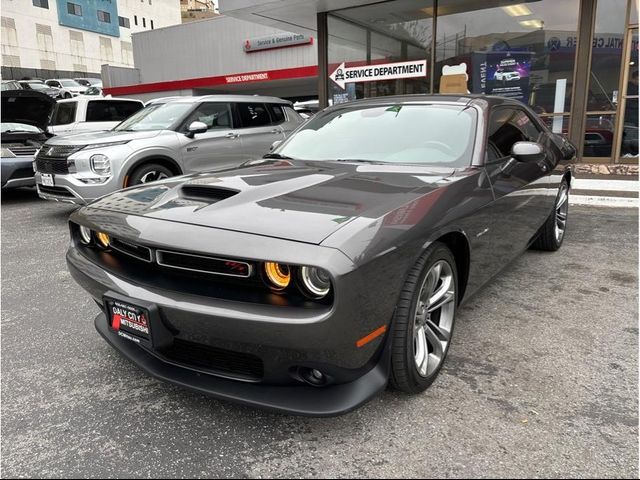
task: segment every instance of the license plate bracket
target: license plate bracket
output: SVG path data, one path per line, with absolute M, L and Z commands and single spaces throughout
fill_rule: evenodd
M 53 187 L 55 184 L 54 175 L 52 174 L 48 174 L 42 173 L 41 176 L 41 181 L 43 186 L 48 186 Z

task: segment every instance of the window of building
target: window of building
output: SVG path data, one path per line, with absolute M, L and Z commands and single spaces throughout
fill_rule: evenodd
M 271 119 L 265 105 L 257 103 L 238 103 L 237 106 L 242 124 L 242 128 L 252 128 L 269 125 L 271 124 Z
M 36 24 L 36 33 L 38 48 L 41 53 L 46 52 L 52 52 L 54 51 L 52 31 L 51 26 L 47 25 Z
M 56 65 L 55 61 L 47 59 L 42 59 L 40 60 L 41 68 L 44 70 L 48 70 L 55 71 L 56 69 Z
M 48 9 L 49 8 L 48 1 L 49 0 L 32 0 L 32 4 L 36 7 Z
M 154 24 L 153 20 L 150 20 L 150 25 L 151 29 L 154 29 Z
M 140 102 L 108 100 L 92 100 L 87 104 L 86 121 L 89 122 L 100 122 L 121 121 L 129 117 L 141 109 L 143 105 Z
M 143 28 L 146 28 L 146 21 L 145 17 L 142 18 Z
M 130 22 L 129 18 L 119 16 L 118 18 L 119 22 L 119 26 L 125 28 L 130 28 Z
M 110 38 L 103 37 L 99 37 L 100 43 L 100 56 L 101 60 L 113 62 L 113 52 L 111 40 Z
M 82 7 L 79 5 L 74 3 L 68 2 L 67 3 L 67 10 L 70 15 L 82 16 Z
M 138 24 L 138 20 L 137 15 L 134 15 L 134 25 L 137 26 Z
M 133 57 L 132 44 L 129 42 L 121 41 L 121 47 L 122 63 L 129 65 L 133 65 Z
M 15 19 L 7 17 L 1 16 L 1 33 L 2 45 L 18 46 L 17 33 L 15 23 Z
M 69 33 L 70 39 L 71 55 L 79 57 L 84 57 L 85 53 L 83 37 L 83 33 L 81 32 L 70 30 Z
M 110 13 L 105 11 L 99 10 L 97 12 L 97 16 L 99 21 L 105 23 L 111 23 L 110 17 Z
M 2 57 L 2 66 L 7 67 L 20 67 L 21 65 L 20 61 L 20 57 L 16 55 L 7 55 L 3 54 Z

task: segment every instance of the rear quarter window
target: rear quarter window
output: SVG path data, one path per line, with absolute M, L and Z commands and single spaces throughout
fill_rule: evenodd
M 270 112 L 273 124 L 278 125 L 285 122 L 286 118 L 283 109 L 281 105 L 273 104 L 267 106 Z
M 77 102 L 58 102 L 56 106 L 52 115 L 51 125 L 64 125 L 72 123 L 75 121 L 76 112 L 77 108 Z
M 141 109 L 144 106 L 138 102 L 103 100 L 95 100 L 89 102 L 87 106 L 86 121 L 89 122 L 111 122 L 115 121 L 119 122 L 129 117 Z

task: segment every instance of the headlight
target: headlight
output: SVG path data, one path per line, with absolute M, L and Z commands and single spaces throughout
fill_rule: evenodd
M 79 228 L 80 238 L 81 242 L 85 245 L 87 245 L 91 243 L 91 231 L 88 227 L 84 226 L 80 226 Z
M 324 297 L 329 293 L 331 286 L 331 282 L 329 274 L 326 270 L 315 267 L 309 267 L 305 266 L 300 269 L 300 279 L 302 284 L 308 293 L 315 298 L 320 298 Z
M 291 275 L 289 266 L 285 264 L 281 264 L 273 262 L 265 262 L 264 267 L 264 271 L 271 287 L 275 290 L 282 290 L 289 286 L 291 279 Z
M 105 155 L 101 154 L 97 154 L 90 157 L 90 164 L 92 171 L 99 175 L 106 176 L 111 174 L 111 169 L 110 162 L 109 158 Z
M 111 142 L 95 144 L 88 145 L 83 148 L 85 150 L 103 148 L 125 144 L 129 142 L 128 140 L 125 141 Z
M 7 148 L 3 147 L 1 149 L 1 157 L 4 158 L 13 158 L 17 156 Z
M 96 237 L 100 245 L 106 248 L 108 247 L 110 243 L 110 239 L 109 235 L 103 232 L 96 232 Z

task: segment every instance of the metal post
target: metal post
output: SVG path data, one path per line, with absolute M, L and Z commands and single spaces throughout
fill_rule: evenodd
M 328 79 L 329 75 L 328 70 L 328 27 L 327 12 L 318 12 L 317 17 L 318 55 L 318 62 L 319 66 L 318 71 L 318 93 L 319 107 L 324 108 L 328 106 Z
M 591 55 L 596 12 L 597 0 L 582 0 L 580 7 L 578 33 L 573 81 L 571 108 L 571 115 L 569 129 L 569 138 L 577 147 L 577 158 L 581 160 L 584 148 L 584 137 L 588 96 L 589 82 L 591 67 Z

